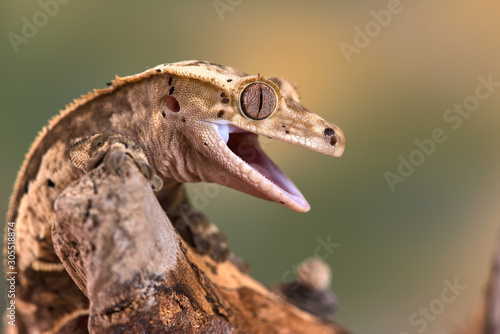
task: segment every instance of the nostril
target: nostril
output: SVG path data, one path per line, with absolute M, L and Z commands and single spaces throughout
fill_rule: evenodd
M 337 136 L 332 136 L 330 139 L 330 144 L 333 146 L 337 145 L 338 141 Z
M 163 102 L 166 108 L 171 111 L 174 112 L 178 112 L 180 111 L 180 107 L 179 103 L 176 98 L 170 95 L 167 95 L 163 97 Z
M 324 135 L 327 137 L 331 137 L 330 138 L 329 140 L 331 145 L 333 146 L 337 145 L 338 141 L 338 138 L 336 134 L 334 129 L 330 128 L 326 128 L 324 131 Z
M 334 135 L 335 133 L 335 131 L 331 128 L 326 128 L 324 132 L 324 135 L 329 137 L 330 136 Z

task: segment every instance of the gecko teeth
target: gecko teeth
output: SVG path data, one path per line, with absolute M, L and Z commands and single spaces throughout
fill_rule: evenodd
M 227 144 L 229 139 L 229 134 L 233 133 L 237 133 L 248 132 L 231 124 L 225 123 L 212 123 L 224 142 L 225 143 Z

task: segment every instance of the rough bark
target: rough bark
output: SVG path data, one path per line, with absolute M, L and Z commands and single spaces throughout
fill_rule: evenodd
M 111 173 L 102 165 L 72 184 L 61 194 L 56 203 L 56 219 L 52 231 L 55 248 L 65 267 L 90 300 L 88 323 L 90 333 L 336 333 L 348 333 L 334 322 L 325 322 L 293 306 L 239 270 L 228 261 L 219 263 L 197 253 L 181 240 L 159 204 L 149 184 L 128 156 L 117 173 Z M 73 322 L 68 322 L 60 329 L 71 328 L 75 330 L 86 325 L 80 313 Z

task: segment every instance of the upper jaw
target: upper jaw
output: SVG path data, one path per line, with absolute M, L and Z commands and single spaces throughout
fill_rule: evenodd
M 344 152 L 345 140 L 342 131 L 335 125 L 327 122 L 317 115 L 310 112 L 298 103 L 288 100 L 285 107 L 279 109 L 272 118 L 260 121 L 250 120 L 239 117 L 234 117 L 230 120 L 223 120 L 203 121 L 207 138 L 210 138 L 211 144 L 198 146 L 206 157 L 215 162 L 217 167 L 211 166 L 213 170 L 201 178 L 206 181 L 216 182 L 257 197 L 277 202 L 295 211 L 306 212 L 310 209 L 308 202 L 290 179 L 267 157 L 258 144 L 258 135 L 262 135 L 309 149 L 327 155 L 339 157 Z

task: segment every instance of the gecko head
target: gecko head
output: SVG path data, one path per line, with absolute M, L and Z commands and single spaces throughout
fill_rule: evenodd
M 168 95 L 163 104 L 172 104 L 176 110 L 174 123 L 179 125 L 176 129 L 189 144 L 182 162 L 177 164 L 174 174 L 179 181 L 188 182 L 197 178 L 202 181 L 215 182 L 263 199 L 274 201 L 299 212 L 307 212 L 310 208 L 308 202 L 294 184 L 259 147 L 258 137 L 263 136 L 300 146 L 316 152 L 337 157 L 342 155 L 345 145 L 344 136 L 340 128 L 308 110 L 299 103 L 298 95 L 292 84 L 283 79 L 247 75 L 234 69 L 206 62 L 199 62 L 195 65 L 185 62 L 176 70 L 180 77 L 194 78 L 190 80 L 179 80 L 173 94 Z

